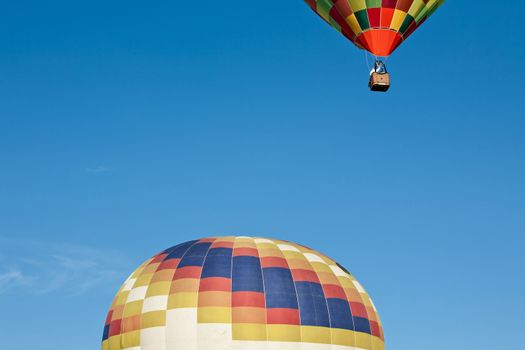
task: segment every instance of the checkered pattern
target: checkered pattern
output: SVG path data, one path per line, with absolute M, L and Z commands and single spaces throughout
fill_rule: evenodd
M 368 51 L 377 56 L 388 56 L 439 8 L 446 0 L 304 0 L 310 7 L 331 26 L 343 34 L 357 46 Z
M 252 350 L 288 349 L 328 350 L 363 349 L 384 350 L 384 341 L 382 327 L 373 303 L 363 288 L 351 274 L 335 261 L 309 248 L 285 241 L 246 237 L 216 237 L 186 242 L 165 250 L 143 263 L 123 284 L 112 303 L 104 328 L 102 350 L 130 349 L 135 350 Z

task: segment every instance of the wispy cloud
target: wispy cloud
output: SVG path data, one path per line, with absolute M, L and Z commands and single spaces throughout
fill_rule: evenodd
M 14 270 L 9 270 L 11 271 L 6 271 L 2 273 L 0 273 L 0 293 L 1 293 L 11 288 L 24 282 L 24 277 L 20 271 Z
M 113 169 L 109 167 L 103 166 L 96 166 L 98 167 L 89 168 L 85 168 L 86 172 L 93 173 L 100 173 L 109 172 L 113 171 Z
M 130 267 L 127 260 L 118 253 L 105 250 L 96 249 L 77 245 L 36 241 L 27 241 L 4 239 L 0 238 L 0 294 L 11 292 L 24 293 L 36 295 L 48 294 L 55 292 L 74 294 L 87 292 L 100 285 L 123 280 Z

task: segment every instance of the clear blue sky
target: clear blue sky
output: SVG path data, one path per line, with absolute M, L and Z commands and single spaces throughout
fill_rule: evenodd
M 386 96 L 367 92 L 367 69 L 363 54 L 315 16 L 302 1 L 249 2 L 245 1 L 87 1 L 2 1 L 0 20 L 0 333 L 2 349 L 89 350 L 98 348 L 106 311 L 121 281 L 142 261 L 162 248 L 195 237 L 226 234 L 270 236 L 296 241 L 317 248 L 347 266 L 371 293 L 383 319 L 389 350 L 478 349 L 523 350 L 525 281 L 523 277 L 525 232 L 525 125 L 523 72 L 511 73 L 513 67 L 525 65 L 524 25 L 513 13 L 524 13 L 525 7 L 520 1 L 504 8 L 492 1 L 449 1 L 388 60 L 394 86 Z

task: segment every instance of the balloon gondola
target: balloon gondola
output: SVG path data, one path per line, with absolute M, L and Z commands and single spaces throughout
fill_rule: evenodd
M 373 91 L 387 91 L 390 86 L 390 76 L 386 69 L 384 61 L 418 28 L 443 4 L 445 0 L 304 0 L 312 9 L 331 26 L 342 34 L 359 48 L 367 51 L 375 57 L 374 67 L 370 73 L 369 87 Z

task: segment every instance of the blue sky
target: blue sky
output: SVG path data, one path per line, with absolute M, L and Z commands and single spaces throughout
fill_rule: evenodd
M 371 94 L 366 87 L 368 71 L 363 54 L 316 17 L 302 1 L 248 2 L 183 2 L 95 1 L 85 2 L 21 0 L 2 4 L 0 23 L 0 332 L 3 348 L 88 350 L 99 347 L 105 314 L 120 283 L 141 262 L 159 250 L 190 238 L 227 234 L 270 236 L 296 241 L 316 248 L 342 263 L 356 275 L 372 295 L 382 317 L 389 349 L 522 349 L 525 282 L 523 278 L 525 213 L 525 126 L 521 72 L 511 73 L 511 68 L 525 64 L 524 28 L 521 22 L 497 12 L 492 1 L 449 1 L 389 59 L 393 89 L 386 95 Z M 525 6 L 519 2 L 506 10 L 522 14 Z

